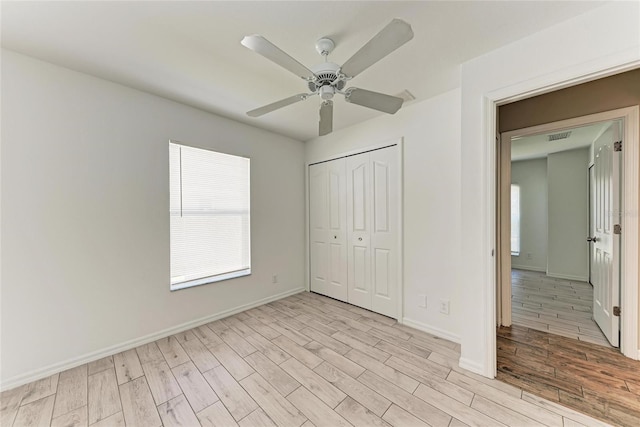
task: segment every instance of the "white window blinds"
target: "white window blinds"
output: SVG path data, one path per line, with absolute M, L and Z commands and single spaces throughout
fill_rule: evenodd
M 520 255 L 520 189 L 519 185 L 512 184 L 511 187 L 511 255 Z
M 250 274 L 250 159 L 170 143 L 170 209 L 171 289 L 174 290 Z

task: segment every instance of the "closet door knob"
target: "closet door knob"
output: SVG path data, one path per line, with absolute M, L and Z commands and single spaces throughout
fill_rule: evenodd
M 337 235 L 334 235 L 334 239 L 337 239 Z
M 361 241 L 362 241 L 362 237 L 359 237 L 358 240 Z

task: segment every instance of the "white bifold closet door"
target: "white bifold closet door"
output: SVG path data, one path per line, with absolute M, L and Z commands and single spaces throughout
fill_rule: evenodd
M 346 218 L 346 187 L 345 158 L 310 166 L 309 170 L 310 198 L 310 256 L 311 290 L 346 302 L 348 297 L 347 280 Z
M 310 166 L 310 244 L 311 290 L 392 317 L 397 317 L 398 294 L 398 239 L 399 171 L 397 146 L 393 146 Z M 340 287 L 340 294 L 335 290 L 339 287 L 334 282 L 348 285 Z M 336 242 L 336 247 L 331 247 L 332 240 Z

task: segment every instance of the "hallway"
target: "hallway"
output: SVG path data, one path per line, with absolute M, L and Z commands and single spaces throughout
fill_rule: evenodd
M 513 269 L 512 274 L 512 318 L 513 324 L 529 328 L 608 347 L 611 347 L 607 340 L 596 323 L 592 318 L 593 294 L 593 288 L 589 283 L 548 277 L 545 273 Z

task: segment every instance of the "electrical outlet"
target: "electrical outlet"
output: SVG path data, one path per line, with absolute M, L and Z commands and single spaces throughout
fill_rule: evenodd
M 530 260 L 532 259 L 532 253 L 527 253 L 526 256 L 527 259 Z
M 446 299 L 441 299 L 440 302 L 440 313 L 444 314 L 449 315 L 450 309 L 450 301 Z
M 427 296 L 425 295 L 419 295 L 419 307 L 426 308 L 427 308 Z
M 277 274 L 273 274 L 272 277 L 272 283 L 274 284 L 278 283 L 278 276 Z

